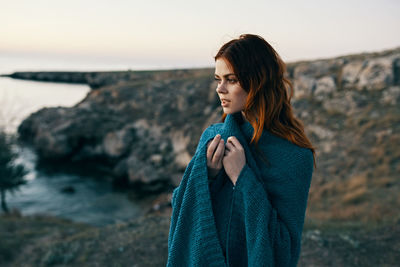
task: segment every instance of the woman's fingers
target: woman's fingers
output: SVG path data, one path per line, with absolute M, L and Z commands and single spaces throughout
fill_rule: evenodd
M 226 155 L 230 152 L 232 152 L 236 150 L 243 150 L 243 148 L 238 139 L 234 136 L 229 136 L 225 145 L 225 151 L 224 155 Z
M 225 148 L 224 144 L 224 140 L 222 138 L 219 142 L 219 143 L 211 161 L 212 161 L 212 163 L 219 167 L 222 166 L 222 161 L 224 153 Z
M 212 166 L 216 168 L 222 164 L 223 157 L 228 154 L 228 153 L 237 149 L 238 150 L 243 150 L 243 148 L 238 139 L 234 136 L 232 136 L 228 137 L 227 141 L 225 144 L 224 141 L 218 133 L 208 145 L 207 152 L 207 162 L 208 160 L 210 166 Z
M 219 143 L 221 137 L 220 135 L 216 135 L 213 139 L 208 145 L 207 151 L 206 155 L 207 153 L 207 159 L 211 161 L 215 150 Z
M 230 144 L 228 145 L 232 144 L 234 148 L 239 149 L 243 149 L 243 148 L 238 139 L 234 136 L 230 136 L 229 138 L 228 136 L 227 143 L 228 144 Z
M 227 149 L 230 150 L 234 149 L 235 147 L 229 139 L 229 137 L 226 144 Z

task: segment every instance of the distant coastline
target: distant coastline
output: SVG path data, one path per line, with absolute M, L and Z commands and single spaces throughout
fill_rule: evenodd
M 69 83 L 80 84 L 87 84 L 87 81 L 85 77 L 88 74 L 92 74 L 92 72 L 64 72 L 60 71 L 58 72 L 15 72 L 11 74 L 1 74 L 0 77 L 7 77 L 17 79 L 50 82 Z
M 166 74 L 179 72 L 184 73 L 196 71 L 211 71 L 213 68 L 186 68 L 184 69 L 171 69 L 149 70 L 133 70 L 111 71 L 38 71 L 14 72 L 10 74 L 0 74 L 0 77 L 7 77 L 15 79 L 48 82 L 78 84 L 84 84 L 89 85 L 93 90 L 103 86 L 114 83 L 114 82 L 124 80 L 132 80 L 132 78 L 140 79 L 144 79 L 155 74 Z

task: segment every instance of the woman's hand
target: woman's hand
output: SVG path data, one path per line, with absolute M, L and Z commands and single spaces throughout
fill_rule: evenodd
M 234 185 L 235 185 L 240 173 L 246 162 L 245 152 L 242 146 L 237 138 L 231 135 L 227 140 L 225 147 L 225 151 L 223 159 L 223 166 L 227 175 L 231 180 Z
M 221 139 L 221 135 L 217 134 L 213 139 L 212 141 L 207 144 L 207 164 L 208 174 L 211 179 L 215 178 L 223 166 L 222 162 L 224 155 L 225 148 L 224 141 L 225 140 Z

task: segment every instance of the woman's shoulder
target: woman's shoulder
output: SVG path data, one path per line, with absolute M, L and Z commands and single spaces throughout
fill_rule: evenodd
M 302 147 L 284 138 L 277 136 L 266 130 L 264 135 L 263 133 L 263 139 L 260 143 L 262 150 L 267 154 L 269 158 L 279 163 L 283 163 L 285 162 L 294 165 L 312 166 L 313 162 L 313 155 L 312 150 L 308 148 Z
M 224 125 L 224 123 L 222 122 L 217 122 L 219 123 L 214 123 L 209 126 L 210 127 L 217 128 L 218 129 Z
M 223 126 L 223 123 L 213 123 L 211 124 L 203 131 L 202 136 L 205 135 L 209 134 L 213 134 L 215 135 L 217 134 L 219 129 Z
M 261 146 L 263 153 L 271 164 L 263 165 L 265 164 L 260 165 L 266 167 L 265 170 L 268 175 L 279 177 L 283 179 L 289 179 L 306 188 L 311 180 L 314 169 L 314 161 L 313 154 L 311 149 L 299 146 L 283 138 L 278 137 L 266 145 Z

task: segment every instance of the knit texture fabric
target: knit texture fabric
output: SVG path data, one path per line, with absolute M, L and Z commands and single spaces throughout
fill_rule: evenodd
M 258 144 L 270 164 L 265 164 L 250 142 L 253 132 L 251 124 L 241 119 L 241 112 L 228 114 L 224 122 L 211 125 L 202 134 L 196 151 L 185 171 L 179 186 L 172 193 L 172 212 L 168 242 L 168 257 L 167 266 L 296 266 L 300 255 L 301 237 L 313 169 L 313 155 L 310 149 L 300 147 L 265 130 Z M 221 171 L 216 180 L 210 182 L 208 178 L 206 152 L 208 143 L 218 132 L 225 142 L 229 136 L 235 136 L 244 148 L 246 158 L 246 162 L 234 187 L 224 171 Z

